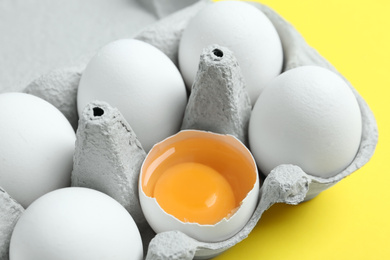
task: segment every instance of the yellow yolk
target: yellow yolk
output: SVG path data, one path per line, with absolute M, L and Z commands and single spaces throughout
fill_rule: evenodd
M 161 207 L 168 213 L 173 215 L 180 220 L 184 222 L 195 222 L 201 224 L 214 224 L 218 222 L 223 218 L 229 215 L 235 208 L 235 198 L 232 189 L 226 179 L 219 173 L 210 167 L 202 164 L 189 162 L 175 165 L 167 169 L 162 175 L 156 183 L 154 191 L 154 196 Z
M 142 168 L 141 187 L 146 196 L 154 198 L 163 210 L 167 213 L 184 222 L 213 225 L 225 218 L 229 218 L 240 207 L 241 203 L 254 186 L 257 178 L 256 167 L 250 155 L 243 156 L 243 151 L 228 142 L 230 137 L 223 136 L 209 137 L 204 132 L 194 137 L 186 138 L 193 133 L 182 133 L 179 140 L 170 140 L 154 148 L 145 160 Z

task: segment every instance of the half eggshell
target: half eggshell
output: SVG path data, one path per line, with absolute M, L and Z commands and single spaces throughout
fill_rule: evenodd
M 255 161 L 248 149 L 234 136 L 196 130 L 183 130 L 155 145 L 148 154 L 142 166 L 139 181 L 139 196 L 143 212 L 151 227 L 158 233 L 168 231 L 179 230 L 191 237 L 201 241 L 216 242 L 227 239 L 231 237 L 244 227 L 253 214 L 259 198 L 259 180 L 257 168 Z M 215 167 L 219 173 L 227 180 L 235 195 L 237 207 L 234 211 L 231 216 L 227 216 L 215 224 L 200 224 L 192 222 L 184 222 L 180 220 L 173 215 L 166 212 L 159 204 L 154 196 L 154 188 L 159 179 L 169 167 L 174 165 L 188 162 L 192 163 L 194 162 L 211 167 Z M 218 165 L 213 165 L 213 159 L 219 162 Z M 211 145 L 205 146 L 199 145 L 200 143 Z M 226 154 L 228 150 L 231 154 Z M 242 168 L 237 167 L 237 165 L 242 166 Z M 199 152 L 194 153 L 195 149 Z

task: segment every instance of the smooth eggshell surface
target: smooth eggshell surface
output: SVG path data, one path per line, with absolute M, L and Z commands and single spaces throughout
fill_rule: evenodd
M 362 119 L 358 103 L 352 91 L 344 80 L 336 74 L 324 68 L 313 66 L 304 66 L 286 71 L 271 82 L 259 97 L 255 105 L 250 119 L 249 132 L 249 142 L 251 150 L 261 171 L 266 175 L 275 167 L 281 164 L 293 164 L 299 166 L 308 174 L 325 178 L 333 176 L 340 172 L 350 164 L 356 154 L 360 144 L 362 129 Z
M 2 93 L 0 99 L 0 186 L 6 190 L 10 195 L 24 207 L 26 207 L 37 198 L 52 190 L 69 186 L 71 173 L 73 164 L 73 156 L 75 145 L 75 134 L 73 128 L 65 117 L 59 110 L 49 103 L 42 99 L 29 94 L 19 93 Z
M 258 9 L 246 3 L 237 1 L 223 1 L 214 3 L 208 5 L 195 16 L 189 23 L 184 31 L 180 42 L 179 51 L 179 62 L 180 68 L 186 83 L 187 88 L 191 88 L 197 72 L 201 53 L 204 48 L 212 44 L 217 44 L 229 48 L 236 57 L 241 69 L 252 104 L 253 105 L 266 83 L 276 76 L 281 72 L 283 61 L 283 52 L 281 43 L 278 33 L 268 18 Z
M 136 225 L 129 213 L 116 201 L 107 195 L 92 189 L 71 187 L 57 190 L 49 193 L 36 200 L 22 215 L 16 225 L 11 238 L 10 247 L 10 260 L 81 260 L 92 259 L 139 260 L 143 259 L 142 241 Z
M 150 44 L 135 39 L 124 39 L 110 43 L 102 48 L 91 60 L 82 75 L 79 86 L 77 101 L 79 116 L 88 102 L 96 100 L 104 101 L 119 109 L 136 134 L 146 152 L 156 143 L 178 131 L 181 124 L 187 100 L 187 96 L 184 82 L 178 70 L 171 60 L 162 52 Z

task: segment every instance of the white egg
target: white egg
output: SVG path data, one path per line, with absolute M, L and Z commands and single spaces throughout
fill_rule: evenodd
M 110 43 L 102 48 L 90 61 L 82 75 L 79 85 L 77 101 L 79 115 L 81 114 L 87 103 L 96 100 L 104 101 L 119 109 L 133 129 L 146 152 L 157 142 L 177 132 L 180 128 L 187 100 L 185 85 L 179 71 L 170 59 L 162 52 L 150 44 L 135 39 L 124 39 Z
M 158 233 L 173 230 L 178 230 L 197 240 L 205 242 L 214 242 L 226 240 L 234 235 L 245 226 L 253 214 L 258 202 L 259 194 L 259 181 L 256 164 L 248 149 L 237 139 L 232 136 L 194 130 L 184 130 L 173 136 L 168 138 L 154 146 L 143 163 L 139 180 L 139 194 L 142 210 L 150 226 Z
M 6 190 L 10 195 L 24 207 L 26 207 L 37 198 L 50 191 L 60 188 L 66 187 L 70 185 L 70 177 L 73 165 L 73 156 L 76 137 L 73 129 L 69 122 L 61 112 L 47 101 L 29 94 L 19 93 L 2 93 L 0 99 L 0 186 Z
M 10 260 L 81 260 L 92 259 L 139 260 L 143 259 L 143 251 L 141 237 L 136 225 L 129 213 L 116 201 L 107 195 L 92 189 L 71 187 L 60 189 L 49 193 L 39 198 L 27 208 L 18 221 L 13 232 L 10 243 Z
M 259 97 L 255 105 L 250 119 L 249 132 L 249 140 L 250 148 L 260 169 L 264 174 L 268 174 L 273 168 L 281 164 L 294 164 L 301 167 L 307 173 L 319 177 L 328 178 L 340 172 L 350 164 L 356 154 L 360 144 L 362 129 L 362 121 L 359 106 L 353 92 L 344 80 L 336 74 L 324 68 L 313 66 L 303 66 L 285 72 L 271 82 Z
M 279 74 L 281 71 L 283 63 L 283 52 L 281 42 L 278 34 L 272 23 L 261 11 L 247 3 L 236 1 L 222 1 L 207 5 L 204 9 L 199 12 L 195 17 L 191 19 L 184 31 L 180 42 L 179 51 L 179 59 L 180 69 L 186 84 L 187 88 L 191 88 L 197 72 L 201 51 L 206 47 L 212 44 L 217 44 L 228 48 L 233 52 L 237 59 L 243 74 L 251 101 L 253 106 L 255 101 L 267 82 Z

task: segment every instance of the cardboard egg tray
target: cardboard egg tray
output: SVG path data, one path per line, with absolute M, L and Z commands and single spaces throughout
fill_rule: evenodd
M 232 237 L 224 241 L 211 243 L 200 242 L 178 231 L 163 232 L 156 235 L 146 222 L 141 209 L 138 197 L 138 177 L 140 168 L 146 154 L 130 126 L 117 109 L 104 102 L 98 101 L 91 102 L 85 109 L 82 115 L 78 118 L 76 102 L 78 84 L 86 63 L 53 71 L 37 79 L 25 88 L 25 92 L 41 97 L 56 106 L 68 119 L 77 132 L 76 150 L 74 157 L 74 168 L 72 174 L 72 186 L 88 187 L 99 190 L 113 197 L 128 210 L 137 224 L 143 240 L 146 259 L 205 259 L 212 258 L 246 238 L 260 219 L 264 211 L 276 203 L 298 204 L 304 201 L 309 200 L 338 182 L 367 163 L 373 154 L 377 143 L 378 133 L 375 118 L 364 100 L 347 80 L 359 104 L 363 123 L 361 144 L 354 160 L 345 170 L 330 178 L 322 178 L 309 175 L 296 165 L 279 165 L 262 181 L 260 196 L 257 207 L 251 218 L 242 230 Z M 165 53 L 174 63 L 178 66 L 178 48 L 181 35 L 188 22 L 197 12 L 212 1 L 203 0 L 172 14 L 145 28 L 137 34 L 134 38 L 150 43 Z M 314 65 L 326 68 L 340 75 L 335 68 L 306 43 L 302 36 L 286 21 L 270 8 L 258 3 L 250 3 L 268 16 L 275 27 L 281 39 L 284 52 L 284 71 L 303 65 Z M 0 260 L 8 260 L 8 247 L 13 228 L 24 209 L 0 187 Z M 227 134 L 237 135 L 245 143 L 245 134 L 235 132 L 228 127 Z M 198 125 L 185 118 L 191 128 Z M 218 127 L 218 118 L 213 118 Z M 85 142 L 87 138 L 94 141 Z M 103 174 L 110 171 L 111 175 Z

